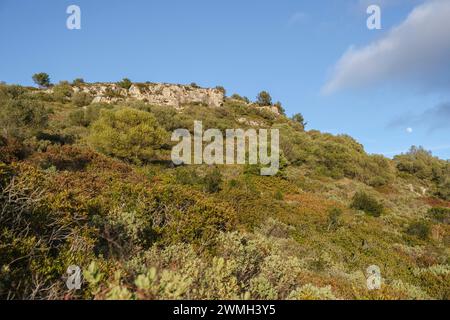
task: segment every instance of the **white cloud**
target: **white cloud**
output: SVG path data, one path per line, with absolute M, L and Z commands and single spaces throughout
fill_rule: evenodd
M 407 127 L 409 128 L 406 128 L 406 132 L 410 134 L 414 131 L 413 130 L 411 127 Z
M 417 6 L 403 22 L 389 31 L 383 38 L 364 47 L 360 48 L 350 47 L 337 63 L 330 79 L 323 88 L 323 92 L 328 94 L 345 89 L 361 88 L 395 81 L 405 84 L 413 84 L 428 89 L 435 90 L 445 88 L 450 90 L 450 0 L 432 0 Z

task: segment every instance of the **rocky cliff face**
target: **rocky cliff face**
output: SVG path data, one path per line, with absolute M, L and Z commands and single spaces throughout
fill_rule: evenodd
M 224 99 L 224 93 L 220 89 L 202 88 L 192 86 L 169 84 L 159 84 L 153 83 L 137 84 L 133 84 L 128 90 L 120 87 L 117 84 L 109 83 L 94 84 L 84 85 L 80 87 L 75 87 L 73 91 L 81 91 L 91 94 L 94 98 L 93 102 L 104 102 L 108 103 L 133 99 L 144 101 L 151 104 L 172 106 L 176 108 L 180 108 L 184 104 L 200 103 L 215 107 L 219 107 L 223 105 Z

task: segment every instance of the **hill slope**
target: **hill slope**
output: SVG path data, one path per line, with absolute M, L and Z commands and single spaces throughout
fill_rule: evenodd
M 118 90 L 126 93 L 108 101 L 93 98 L 88 84 L 76 86 L 64 82 L 47 91 L 17 86 L 0 85 L 0 123 L 2 130 L 0 141 L 0 298 L 242 299 L 354 299 L 371 298 L 394 299 L 450 299 L 450 163 L 434 157 L 421 148 L 412 148 L 409 153 L 391 159 L 365 153 L 363 146 L 349 136 L 335 136 L 313 130 L 305 131 L 303 122 L 280 114 L 281 108 L 273 106 L 257 106 L 236 95 L 212 106 L 201 104 L 209 101 L 179 101 L 175 106 L 157 105 L 128 95 L 130 87 Z M 170 159 L 170 133 L 179 127 L 192 130 L 194 120 L 202 120 L 204 128 L 276 128 L 280 130 L 282 168 L 275 177 L 261 177 L 257 166 L 243 165 L 208 166 L 204 165 L 174 167 Z M 63 281 L 68 265 L 78 265 L 83 270 L 84 280 L 81 290 L 68 292 Z M 372 265 L 379 266 L 382 279 L 381 289 L 368 291 L 366 269 Z M 108 93 L 111 97 L 118 93 L 113 90 Z

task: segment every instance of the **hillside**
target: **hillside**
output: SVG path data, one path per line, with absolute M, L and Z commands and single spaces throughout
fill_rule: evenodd
M 13 299 L 302 299 L 450 299 L 450 162 L 434 157 L 421 147 L 412 147 L 410 152 L 391 158 L 366 153 L 362 145 L 347 135 L 335 135 L 307 129 L 302 116 L 286 117 L 280 104 L 254 103 L 236 94 L 227 98 L 224 88 L 204 89 L 193 84 L 188 86 L 144 83 L 89 84 L 78 81 L 72 83 L 64 82 L 47 89 L 1 84 L 0 89 L 0 298 Z M 178 128 L 193 129 L 194 120 L 202 120 L 204 129 L 251 128 L 275 128 L 280 130 L 281 168 L 276 176 L 260 176 L 258 165 L 174 165 L 170 159 L 171 133 Z M 80 290 L 68 292 L 65 281 L 67 268 L 72 264 L 82 268 L 84 281 Z M 366 270 L 371 265 L 379 266 L 382 279 L 381 289 L 368 290 Z

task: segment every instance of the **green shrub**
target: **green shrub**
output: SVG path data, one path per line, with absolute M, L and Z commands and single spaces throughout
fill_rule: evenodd
M 201 193 L 181 187 L 169 187 L 155 191 L 149 208 L 151 213 L 154 228 L 162 234 L 161 242 L 170 243 L 185 242 L 209 247 L 213 244 L 216 236 L 219 232 L 226 231 L 230 231 L 234 226 L 236 222 L 236 213 L 230 206 L 215 199 L 206 197 Z
M 268 106 L 272 105 L 272 99 L 270 95 L 267 91 L 262 91 L 257 95 L 256 102 L 257 104 L 261 106 Z
M 171 132 L 178 128 L 182 128 L 186 127 L 187 122 L 186 120 L 186 124 L 181 120 L 182 116 L 173 107 L 163 106 L 151 106 L 145 105 L 142 110 L 151 112 L 155 117 L 160 125 L 164 127 L 167 131 Z
M 195 169 L 195 167 L 180 167 L 176 169 L 175 174 L 175 178 L 176 182 L 181 184 L 184 185 L 189 185 L 193 186 L 194 185 L 199 184 L 203 181 L 202 180 L 197 173 Z
M 335 230 L 339 227 L 340 221 L 340 219 L 342 215 L 342 209 L 338 208 L 333 208 L 329 210 L 328 215 L 328 225 L 327 229 L 330 230 Z
M 349 136 L 345 135 L 334 136 L 330 134 L 325 134 L 315 131 L 303 132 L 299 123 L 293 126 L 287 123 L 274 126 L 280 130 L 280 147 L 285 157 L 291 165 L 304 165 L 314 171 L 317 175 L 324 176 L 328 176 L 337 179 L 345 177 L 352 179 L 356 179 L 372 186 L 379 186 L 391 182 L 395 177 L 393 168 L 389 160 L 383 156 L 375 155 L 368 155 L 364 150 L 362 145 Z
M 394 159 L 397 165 L 397 168 L 399 171 L 408 173 L 422 179 L 432 179 L 435 175 L 439 173 L 440 169 L 440 163 L 439 159 L 433 157 L 431 152 L 427 151 L 422 147 L 412 146 L 408 152 L 404 154 L 396 156 Z
M 46 109 L 43 104 L 38 101 L 27 99 L 13 99 L 15 100 L 0 101 L 0 125 L 4 135 L 20 139 L 28 138 L 38 133 L 47 127 L 49 113 Z
M 242 101 L 246 103 L 250 103 L 250 101 L 247 97 L 243 97 L 238 94 L 234 93 L 236 94 L 233 94 L 230 98 L 234 100 L 237 100 Z
M 398 171 L 402 176 L 413 177 L 424 180 L 433 185 L 431 192 L 442 199 L 446 200 L 450 200 L 450 162 L 432 156 L 431 152 L 427 151 L 422 147 L 413 146 L 406 154 L 399 155 L 394 158 Z
M 82 78 L 77 78 L 72 81 L 72 85 L 77 86 L 79 86 L 85 83 L 84 79 Z
M 422 240 L 426 240 L 429 236 L 431 231 L 430 230 L 430 226 L 424 221 L 418 221 L 410 224 L 406 230 L 406 234 L 417 237 Z
M 281 190 L 277 190 L 275 193 L 274 197 L 275 199 L 280 201 L 284 200 L 284 196 Z
M 70 113 L 68 117 L 69 119 L 69 123 L 74 126 L 83 126 L 87 127 L 89 124 L 89 123 L 85 118 L 85 111 L 81 109 L 79 110 L 75 110 Z
M 289 295 L 288 299 L 291 300 L 336 300 L 337 298 L 333 293 L 330 286 L 325 287 L 321 288 L 316 287 L 310 284 L 306 284 L 295 290 Z
M 61 81 L 59 84 L 53 87 L 53 96 L 56 101 L 63 103 L 69 100 L 73 93 L 73 89 L 71 85 L 66 81 Z
M 110 111 L 104 110 L 98 120 L 92 124 L 89 140 L 94 147 L 103 153 L 136 163 L 148 162 L 157 159 L 163 146 L 168 140 L 167 132 L 158 125 L 155 118 L 149 113 L 129 108 L 125 108 L 117 111 Z
M 435 195 L 440 198 L 447 201 L 450 201 L 450 164 L 448 164 L 445 172 L 443 176 L 438 180 L 440 180 L 437 185 L 436 192 L 435 190 Z
M 450 267 L 448 263 L 446 264 L 438 264 L 425 268 L 417 268 L 412 270 L 414 275 L 421 285 L 422 288 L 431 296 L 435 299 L 442 300 L 450 300 Z
M 413 177 L 433 183 L 433 189 L 431 190 L 433 194 L 445 200 L 450 200 L 450 162 L 438 158 L 433 156 L 430 151 L 426 151 L 423 147 L 412 146 L 408 153 L 399 155 L 394 158 L 398 171 L 404 176 Z
M 126 78 L 123 79 L 117 83 L 120 87 L 127 90 L 131 87 L 132 83 L 130 79 Z
M 104 94 L 104 96 L 110 99 L 119 99 L 124 97 L 120 91 L 121 90 L 114 89 L 110 87 L 106 87 Z
M 295 257 L 287 257 L 274 253 L 271 255 L 267 256 L 261 264 L 259 275 L 255 277 L 251 280 L 250 289 L 252 296 L 257 299 L 287 299 L 289 295 L 298 286 L 298 279 L 304 267 L 301 261 Z M 276 297 L 263 296 L 267 293 L 271 294 L 276 293 Z
M 235 188 L 239 186 L 240 184 L 238 183 L 240 182 L 235 179 L 231 179 L 228 183 L 228 187 L 231 188 Z
M 72 95 L 72 100 L 71 98 L 72 103 L 78 107 L 81 107 L 89 105 L 92 101 L 92 98 L 88 93 L 84 92 L 77 92 Z
M 0 86 L 0 99 L 7 99 L 5 98 L 16 99 L 22 97 L 27 91 L 25 88 L 19 85 L 7 85 L 3 84 L 1 85 Z
M 224 96 L 226 96 L 226 89 L 222 86 L 216 86 L 215 89 L 218 90 L 223 93 Z
M 221 191 L 222 177 L 220 170 L 216 167 L 213 168 L 215 169 L 210 170 L 205 176 L 203 182 L 204 180 L 205 191 L 209 193 L 215 193 Z
M 42 87 L 49 87 L 51 84 L 49 75 L 46 73 L 37 73 L 32 76 L 33 81 L 39 86 Z
M 450 208 L 436 207 L 432 207 L 434 208 L 430 208 L 427 213 L 428 213 L 429 216 L 436 221 L 443 223 L 450 223 Z
M 380 203 L 373 197 L 364 192 L 360 191 L 355 194 L 352 200 L 352 202 L 350 206 L 352 209 L 360 210 L 372 216 L 377 217 L 381 216 L 384 210 L 383 205 Z
M 83 148 L 70 145 L 50 145 L 44 153 L 40 154 L 37 158 L 41 168 L 46 169 L 54 167 L 58 170 L 76 171 L 85 169 L 88 164 L 92 162 L 96 154 L 91 150 L 87 148 Z
M 307 123 L 304 118 L 302 114 L 301 113 L 297 113 L 292 116 L 292 121 L 293 121 L 300 126 L 301 130 L 305 130 Z
M 274 105 L 278 110 L 278 111 L 281 115 L 285 115 L 285 110 L 281 102 L 279 101 L 277 101 Z
M 20 140 L 10 137 L 9 138 L 0 136 L 0 162 L 8 163 L 9 164 L 16 161 L 24 159 L 30 152 L 29 148 L 23 144 Z
M 108 104 L 94 103 L 82 109 L 75 110 L 69 113 L 68 119 L 70 124 L 74 126 L 79 126 L 88 127 L 92 123 L 97 120 L 100 116 L 101 110 L 106 109 L 112 109 L 113 107 Z
M 5 244 L 0 246 L 0 299 L 56 299 L 63 297 L 61 277 L 65 272 L 66 266 L 73 264 L 81 265 L 92 256 L 92 244 L 90 236 L 91 231 L 86 224 L 86 210 L 79 198 L 67 192 L 61 192 L 47 193 L 47 177 L 39 171 L 28 166 L 23 166 L 15 170 L 15 176 L 0 191 L 0 223 L 2 227 L 0 234 L 0 243 Z

